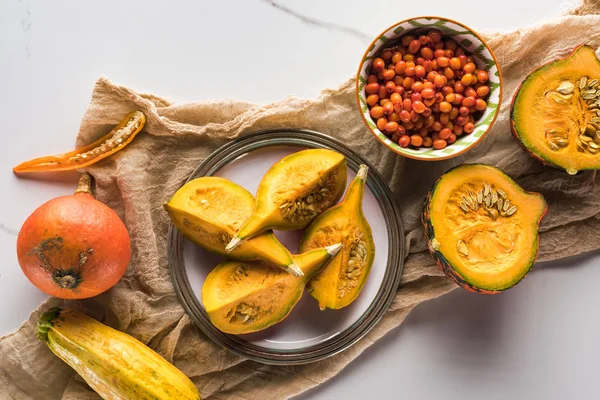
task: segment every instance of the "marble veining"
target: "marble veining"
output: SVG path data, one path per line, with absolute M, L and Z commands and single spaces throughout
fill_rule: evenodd
M 272 0 L 262 0 L 274 8 L 279 10 L 298 19 L 304 24 L 321 28 L 338 31 L 352 36 L 360 40 L 365 43 L 369 43 L 372 39 L 372 37 L 356 29 L 349 27 L 324 21 L 301 14 L 276 2 Z

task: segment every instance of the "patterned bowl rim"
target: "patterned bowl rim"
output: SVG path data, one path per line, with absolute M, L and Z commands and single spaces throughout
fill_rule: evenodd
M 361 59 L 358 69 L 355 81 L 356 102 L 362 119 L 365 125 L 373 136 L 382 144 L 390 150 L 405 157 L 417 160 L 428 161 L 440 161 L 453 158 L 463 154 L 481 142 L 487 135 L 493 126 L 498 116 L 501 105 L 503 93 L 503 84 L 502 75 L 497 58 L 488 44 L 479 34 L 469 27 L 462 23 L 449 18 L 434 16 L 418 16 L 402 20 L 391 25 L 378 34 L 368 46 Z M 377 43 L 384 34 L 401 25 L 420 19 L 425 19 L 443 21 L 449 22 L 462 27 L 480 41 L 485 47 L 490 54 L 496 67 L 499 81 L 499 90 L 498 105 L 493 114 L 493 117 L 484 133 L 472 143 L 464 147 L 463 149 L 451 154 L 430 157 L 415 155 L 407 152 L 401 148 L 395 149 L 382 140 L 369 124 L 372 120 L 369 121 L 363 112 L 361 105 L 359 84 L 362 70 L 369 52 L 377 47 Z M 408 29 L 404 34 L 411 32 Z M 386 42 L 382 42 L 381 47 Z M 412 30 L 420 28 L 416 27 Z

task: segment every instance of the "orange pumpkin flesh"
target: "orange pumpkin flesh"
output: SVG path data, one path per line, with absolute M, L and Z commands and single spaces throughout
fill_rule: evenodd
M 130 259 L 130 240 L 126 227 L 114 211 L 104 204 L 94 199 L 90 190 L 91 177 L 85 173 L 75 194 L 52 199 L 35 210 L 27 219 L 20 230 L 17 241 L 17 251 L 19 263 L 24 273 L 32 283 L 47 294 L 64 299 L 79 299 L 95 296 L 115 285 L 124 274 Z

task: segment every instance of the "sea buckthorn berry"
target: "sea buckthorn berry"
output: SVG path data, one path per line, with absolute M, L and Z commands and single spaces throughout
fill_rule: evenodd
M 454 92 L 459 94 L 463 94 L 465 89 L 464 83 L 463 85 L 462 82 L 456 82 L 454 85 Z
M 425 77 L 426 73 L 425 69 L 422 65 L 418 65 L 414 68 L 415 72 L 415 76 L 419 78 L 421 78 Z
M 445 140 L 449 138 L 452 133 L 452 131 L 451 130 L 447 128 L 443 128 L 439 133 L 439 138 Z
M 401 136 L 398 142 L 398 144 L 402 147 L 408 147 L 411 142 L 411 140 L 409 136 L 408 135 L 405 135 Z
M 436 43 L 441 41 L 442 40 L 442 36 L 441 31 L 440 31 L 436 29 L 431 29 L 427 34 L 429 37 L 432 43 Z
M 464 126 L 468 121 L 468 117 L 464 116 L 458 116 L 456 119 L 456 121 L 459 125 L 464 127 Z M 464 128 L 463 129 L 464 131 Z
M 406 110 L 403 109 L 399 114 L 400 119 L 403 123 L 407 123 L 410 122 L 410 113 Z
M 435 76 L 434 80 L 434 84 L 436 88 L 441 88 L 446 85 L 447 81 L 447 78 L 444 76 L 439 74 Z
M 478 96 L 475 89 L 472 87 L 466 87 L 464 93 L 465 97 L 470 97 L 477 98 Z
M 484 83 L 489 79 L 488 73 L 487 72 L 483 70 L 479 70 L 476 75 L 479 82 Z
M 442 130 L 445 126 L 449 121 L 449 113 L 442 113 L 439 117 L 439 121 L 442 125 Z
M 459 56 L 464 55 L 464 50 L 462 48 L 458 47 L 457 47 L 455 51 L 456 56 Z
M 372 94 L 367 97 L 366 101 L 369 106 L 373 106 L 377 104 L 379 100 L 379 98 L 377 94 Z
M 405 71 L 405 75 L 410 76 L 414 76 L 415 74 L 415 67 L 407 67 Z
M 456 93 L 455 96 L 455 101 L 452 103 L 455 105 L 461 105 L 464 98 L 464 96 L 458 93 Z
M 460 60 L 456 57 L 454 57 L 450 59 L 449 64 L 450 68 L 455 71 L 460 69 L 461 65 L 460 64 Z
M 409 68 L 414 68 L 416 65 L 414 61 L 406 61 L 406 67 Z
M 384 49 L 381 53 L 381 58 L 386 61 L 391 59 L 393 54 L 391 49 Z
M 404 74 L 406 67 L 406 61 L 401 60 L 397 62 L 396 61 L 395 67 L 394 69 L 396 74 L 400 75 Z
M 442 124 L 438 121 L 434 121 L 434 122 L 431 127 L 433 131 L 439 132 L 442 128 Z
M 445 42 L 445 47 L 450 50 L 455 51 L 458 47 L 457 42 L 452 39 L 447 39 Z
M 379 130 L 384 131 L 385 129 L 385 127 L 388 122 L 387 118 L 383 117 L 377 119 L 377 126 Z
M 400 136 L 405 135 L 406 135 L 406 129 L 401 125 L 399 125 L 398 130 L 399 131 L 397 131 Z
M 438 49 L 444 49 L 444 45 L 443 41 L 439 41 L 441 42 L 434 43 L 433 48 L 437 50 Z
M 414 54 L 420 51 L 421 45 L 420 41 L 415 39 L 416 40 L 412 40 L 408 45 L 408 51 L 413 54 Z
M 453 132 L 447 140 L 446 140 L 448 144 L 452 144 L 457 141 L 457 137 Z
M 449 67 L 446 67 L 443 72 L 445 77 L 450 80 L 451 79 L 453 79 L 455 75 L 453 70 Z
M 398 123 L 396 122 L 388 122 L 385 126 L 385 130 L 390 133 L 396 131 L 398 128 Z
M 448 113 L 449 117 L 450 120 L 454 120 L 459 114 L 459 108 L 455 106 L 453 106 L 451 111 Z
M 409 122 L 405 123 L 403 123 L 403 125 L 406 129 L 407 130 L 412 130 L 414 127 L 414 123 L 409 120 Z
M 402 102 L 402 96 L 399 94 L 395 92 L 390 95 L 390 99 L 393 104 L 397 104 L 401 102 Z M 368 100 L 367 98 L 367 102 L 368 104 Z
M 433 141 L 435 141 L 439 139 L 439 132 L 433 132 L 431 135 Z
M 371 108 L 370 113 L 371 117 L 376 120 L 380 118 L 384 115 L 383 111 L 383 107 L 379 106 L 373 106 L 375 107 Z
M 378 79 L 376 75 L 372 74 L 369 74 L 367 79 L 367 83 L 369 84 L 374 83 L 378 83 Z
M 421 113 L 426 109 L 426 106 L 420 101 L 414 101 L 412 104 L 412 108 L 415 112 L 420 114 Z
M 414 124 L 414 126 L 415 128 L 421 130 L 419 129 L 423 128 L 424 122 L 424 120 L 422 116 L 420 114 L 417 120 Z M 427 130 L 426 132 L 428 132 Z
M 424 68 L 426 73 L 427 73 L 433 70 L 434 64 L 431 60 L 425 60 L 424 64 L 423 62 L 423 66 Z
M 422 57 L 417 57 L 416 60 L 416 64 L 419 65 L 423 66 L 424 65 L 425 59 Z
M 417 122 L 418 118 L 419 118 L 419 114 L 418 114 L 413 110 L 411 110 L 410 113 L 411 116 L 410 121 L 414 123 Z
M 490 90 L 488 86 L 479 86 L 476 91 L 478 96 L 481 98 L 483 98 L 487 96 L 489 94 Z
M 380 99 L 380 100 L 389 97 L 385 87 L 385 85 L 380 85 L 379 88 L 378 93 L 377 93 Z
M 457 53 L 456 55 L 460 62 L 461 66 L 461 68 L 463 68 L 465 67 L 467 63 L 467 59 L 465 55 L 463 54 L 458 54 L 459 52 L 457 48 L 456 54 Z
M 446 49 L 445 52 L 445 57 L 449 58 L 450 59 L 454 57 L 454 52 L 452 50 L 448 49 Z
M 463 128 L 459 125 L 454 125 L 453 129 L 453 133 L 458 136 L 462 135 L 463 131 Z
M 446 101 L 441 101 L 439 107 L 440 105 L 440 111 L 443 113 L 447 113 L 451 111 L 452 107 L 452 105 Z
M 405 77 L 407 78 L 404 78 L 402 85 L 404 88 L 404 89 L 408 90 L 411 88 L 414 83 L 414 79 L 410 77 Z
M 426 60 L 432 60 L 433 58 L 433 50 L 429 47 L 422 47 L 420 51 L 421 57 L 422 57 Z
M 426 35 L 420 35 L 418 38 L 419 41 L 422 46 L 425 46 L 429 44 L 430 42 L 430 38 Z
M 414 102 L 417 101 L 422 101 L 423 99 L 420 93 L 418 92 L 413 92 L 411 95 L 410 99 Z
M 423 139 L 423 146 L 428 148 L 431 147 L 432 147 L 433 141 L 431 137 L 427 136 L 426 135 Z
M 445 96 L 445 101 L 450 102 L 448 103 L 453 103 L 455 101 L 456 95 L 455 93 L 450 93 Z
M 462 102 L 462 106 L 469 107 L 473 107 L 476 103 L 476 99 L 473 97 L 465 97 Z
M 475 103 L 475 107 L 478 111 L 482 111 L 486 109 L 487 108 L 487 104 L 484 100 L 480 99 L 477 99 Z
M 422 116 L 426 118 L 430 118 L 428 117 L 432 116 L 432 111 L 430 107 L 426 106 L 425 110 L 422 112 Z
M 387 69 L 383 72 L 383 76 L 385 80 L 392 80 L 395 76 L 396 74 L 394 70 L 392 69 Z
M 459 110 L 460 115 L 463 116 L 467 116 L 469 113 L 469 108 L 465 106 L 461 106 Z
M 414 55 L 412 54 L 406 54 L 403 56 L 403 60 L 407 62 L 413 62 L 414 60 Z
M 385 115 L 388 115 L 394 112 L 393 104 L 390 102 L 388 102 L 383 105 L 383 111 Z
M 434 54 L 434 58 L 436 58 L 437 59 L 441 57 L 445 57 L 445 53 L 444 49 L 440 48 L 436 49 L 435 48 Z M 439 64 L 439 59 L 438 62 Z
M 434 89 L 428 88 L 424 88 L 423 90 L 422 88 L 421 94 L 424 99 L 431 99 L 435 97 L 435 93 Z
M 397 93 L 401 95 L 404 93 L 404 87 L 402 85 L 402 81 L 401 81 L 399 86 L 398 83 L 395 89 L 395 93 Z
M 384 70 L 383 69 L 385 68 L 385 63 L 383 59 L 378 57 L 374 59 L 372 64 L 372 68 L 375 72 L 379 72 Z
M 472 83 L 473 75 L 469 73 L 465 73 L 462 77 L 461 79 L 461 83 L 465 86 L 470 86 Z
M 395 109 L 393 113 L 389 115 L 388 120 L 389 121 L 394 122 L 398 122 L 400 121 L 399 116 Z
M 463 127 L 463 131 L 468 134 L 473 132 L 474 128 L 474 124 L 471 122 L 467 122 Z
M 432 126 L 435 121 L 435 119 L 433 115 L 428 115 L 424 120 L 424 126 L 428 127 L 428 128 Z M 424 116 L 427 111 L 427 110 L 423 113 Z
M 395 64 L 402 59 L 402 54 L 399 52 L 397 51 L 393 53 L 391 60 L 392 63 Z
M 427 75 L 426 80 L 432 82 L 433 84 L 435 77 L 439 74 L 435 71 L 430 71 Z
M 421 120 L 421 123 L 419 127 L 419 122 L 418 120 L 415 124 L 415 129 L 416 129 L 418 134 L 423 138 L 429 135 L 429 131 L 426 126 L 425 128 Z
M 444 140 L 440 139 L 433 141 L 433 147 L 438 150 L 445 148 L 447 146 L 447 142 Z
M 403 100 L 403 106 L 404 110 L 409 111 L 413 110 L 412 109 L 412 100 L 407 98 Z
M 379 83 L 370 83 L 366 85 L 365 88 L 366 93 L 371 94 L 377 94 L 379 90 Z
M 423 141 L 422 137 L 418 135 L 413 135 L 411 136 L 410 137 L 410 144 L 415 147 L 419 147 L 422 145 Z
M 411 41 L 415 40 L 415 36 L 410 34 L 408 35 L 402 36 L 401 41 L 401 45 L 405 47 L 407 47 Z
M 470 62 L 466 62 L 466 63 L 463 68 L 463 71 L 466 73 L 471 73 L 471 74 L 476 71 L 476 66 L 474 63 Z M 465 56 L 465 61 L 467 61 L 466 57 Z M 459 58 L 460 60 L 460 57 Z
M 394 82 L 392 81 L 388 81 L 385 86 L 387 92 L 391 94 L 392 93 L 395 91 L 395 86 L 396 86 Z
M 438 64 L 439 67 L 445 68 L 449 66 L 449 61 L 450 61 L 447 57 L 443 56 L 445 57 L 438 57 L 436 60 Z

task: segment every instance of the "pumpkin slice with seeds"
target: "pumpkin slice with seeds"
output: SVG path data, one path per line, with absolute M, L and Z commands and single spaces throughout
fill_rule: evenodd
M 513 286 L 526 276 L 536 258 L 538 246 L 538 226 L 547 209 L 546 203 L 542 195 L 525 191 L 513 180 L 498 169 L 488 164 L 459 165 L 442 176 L 430 190 L 425 202 L 422 220 L 430 252 L 444 273 L 455 282 L 468 290 L 480 293 L 497 293 Z
M 295 230 L 304 228 L 317 216 L 337 202 L 342 195 L 346 184 L 346 161 L 343 155 L 335 151 L 324 149 L 309 149 L 294 153 L 285 157 L 273 165 L 265 174 L 258 187 L 256 198 L 257 202 L 255 211 L 245 222 L 227 247 L 228 252 L 234 249 L 244 240 L 252 237 L 268 229 L 289 230 Z
M 223 332 L 233 334 L 247 334 L 265 329 L 285 319 L 300 299 L 308 280 L 333 257 L 337 254 L 341 247 L 339 243 L 334 245 L 293 256 L 296 263 L 303 272 L 304 276 L 297 277 L 270 266 L 262 262 L 251 262 L 229 261 L 220 264 L 207 276 L 202 289 L 202 303 L 213 325 Z
M 255 200 L 253 195 L 244 188 L 224 178 L 208 176 L 195 179 L 187 183 L 178 190 L 165 206 L 174 225 L 186 238 L 209 251 L 238 260 L 266 260 L 297 275 L 301 275 L 302 271 L 295 265 L 291 254 L 278 240 L 271 231 L 267 231 L 249 240 L 245 241 L 231 253 L 227 252 L 225 248 L 241 225 L 252 213 L 255 208 Z
M 546 164 L 565 170 L 570 174 L 576 174 L 579 170 L 600 169 L 600 63 L 593 48 L 584 45 L 579 47 L 567 58 L 547 64 L 535 70 L 521 84 L 513 100 L 511 116 L 513 134 L 533 157 Z
M 358 296 L 366 281 L 375 257 L 375 247 L 371 229 L 362 211 L 362 203 L 364 192 L 364 187 L 369 167 L 361 165 L 356 176 L 349 186 L 343 201 L 325 212 L 312 223 L 306 231 L 300 246 L 300 251 L 306 251 L 339 242 L 343 243 L 343 249 L 329 264 L 310 281 L 309 288 L 312 296 L 318 300 L 320 308 L 340 309 L 352 303 Z

